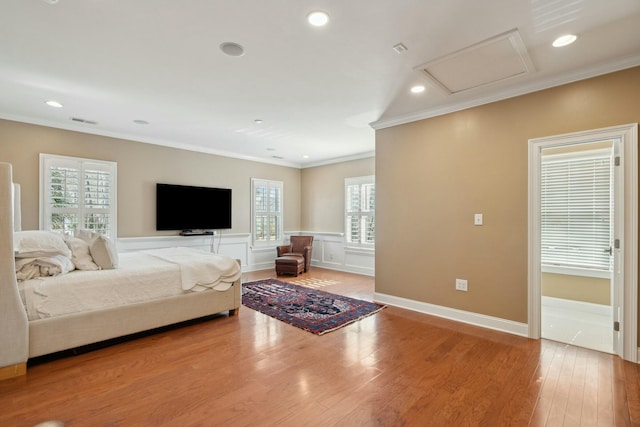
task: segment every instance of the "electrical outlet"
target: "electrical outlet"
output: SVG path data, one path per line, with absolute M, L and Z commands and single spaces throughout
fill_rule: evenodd
M 461 291 L 465 291 L 465 293 L 468 289 L 468 284 L 467 280 L 463 279 L 456 279 L 456 290 Z
M 474 225 L 483 225 L 483 214 L 479 213 L 480 214 L 474 214 Z

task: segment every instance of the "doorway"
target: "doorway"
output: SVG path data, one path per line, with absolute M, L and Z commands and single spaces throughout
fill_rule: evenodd
M 570 145 L 546 147 L 541 150 L 540 186 L 541 252 L 540 278 L 541 294 L 541 337 L 547 339 L 613 354 L 614 297 L 618 284 L 613 278 L 614 257 L 614 204 L 617 188 L 614 177 L 615 163 L 615 152 L 619 152 L 619 139 L 583 142 Z
M 543 326 L 543 299 L 554 298 L 553 302 L 569 302 L 568 306 L 602 309 L 601 329 L 606 330 L 606 346 L 597 350 L 612 352 L 634 363 L 638 359 L 637 338 L 637 231 L 638 186 L 637 176 L 637 124 L 621 126 L 529 140 L 529 337 L 537 339 L 549 334 L 548 325 Z M 598 268 L 585 262 L 588 257 L 574 242 L 549 244 L 548 235 L 543 239 L 543 212 L 543 163 L 550 159 L 555 160 L 568 157 L 594 157 L 594 153 L 602 148 L 614 162 L 611 176 L 613 193 L 610 220 L 611 235 L 607 237 L 611 245 L 605 245 L 599 255 L 595 250 L 588 256 L 599 258 L 603 261 Z M 570 338 L 562 340 L 575 345 L 588 346 L 577 340 L 587 332 L 574 333 Z M 556 325 L 565 325 L 578 322 L 575 317 L 555 318 Z M 551 306 L 565 316 L 568 312 L 566 305 L 559 306 Z M 565 254 L 555 253 L 559 258 L 548 258 L 560 249 L 567 250 Z M 594 277 L 593 270 L 600 270 L 601 277 Z M 547 336 L 552 339 L 560 338 Z

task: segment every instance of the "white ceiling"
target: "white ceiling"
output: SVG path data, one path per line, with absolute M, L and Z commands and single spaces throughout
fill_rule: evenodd
M 0 118 L 20 121 L 298 167 L 318 165 L 338 159 L 365 157 L 374 151 L 374 130 L 633 66 L 640 65 L 640 0 L 394 0 L 58 0 L 1 0 L 0 5 Z M 530 70 L 490 84 L 476 84 L 481 75 L 501 73 L 500 58 L 479 58 L 467 49 L 513 31 L 522 44 Z M 440 89 L 423 71 L 424 64 L 439 64 L 447 55 L 463 52 L 443 70 L 466 89 L 452 92 Z M 330 23 L 321 29 L 309 26 L 304 17 L 316 8 L 329 12 Z M 551 48 L 552 39 L 567 32 L 579 35 L 577 42 L 565 48 Z M 241 57 L 226 56 L 218 46 L 225 42 L 239 43 L 246 51 Z M 408 89 L 418 82 L 428 87 L 422 94 L 411 94 Z M 464 56 L 477 58 L 467 66 L 457 66 Z M 392 47 L 401 42 L 409 49 L 400 55 Z M 53 98 L 65 106 L 57 109 L 44 104 Z M 485 50 L 498 53 L 505 49 L 499 46 Z M 81 123 L 71 118 L 98 122 L 94 124 Z M 144 120 L 150 124 L 136 124 L 133 120 Z

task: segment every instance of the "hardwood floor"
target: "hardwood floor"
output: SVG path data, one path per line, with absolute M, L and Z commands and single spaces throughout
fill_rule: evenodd
M 68 426 L 334 426 L 621 426 L 640 425 L 640 367 L 613 356 L 546 340 L 536 341 L 390 307 L 371 317 L 319 337 L 243 307 L 235 317 L 224 315 L 75 356 L 48 361 L 30 366 L 25 377 L 0 382 L 0 426 L 31 426 L 46 420 L 61 420 Z M 322 286 L 322 290 L 372 300 L 374 278 L 313 268 L 310 273 L 298 277 L 338 282 Z M 276 276 L 272 271 L 244 274 L 244 281 Z

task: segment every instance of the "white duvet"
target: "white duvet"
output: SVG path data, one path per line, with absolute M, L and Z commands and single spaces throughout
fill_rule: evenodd
M 39 277 L 54 276 L 68 273 L 75 268 L 73 264 L 69 258 L 62 255 L 54 255 L 56 256 L 32 258 L 15 258 L 16 270 L 16 277 L 18 281 L 28 280 Z
M 168 250 L 126 253 L 120 254 L 120 263 L 118 269 L 93 271 L 76 271 L 56 276 L 23 281 L 19 285 L 29 320 L 38 319 L 117 306 L 177 295 L 187 292 L 209 288 L 221 291 L 228 289 L 233 281 L 237 280 L 241 274 L 239 266 L 234 259 L 188 248 L 175 248 Z
M 180 266 L 182 289 L 186 291 L 199 291 L 211 288 L 215 288 L 221 291 L 228 289 L 233 281 L 240 277 L 240 272 L 238 264 L 233 258 L 215 255 L 207 252 L 198 251 L 188 248 L 180 247 L 162 249 L 146 251 L 143 252 Z

